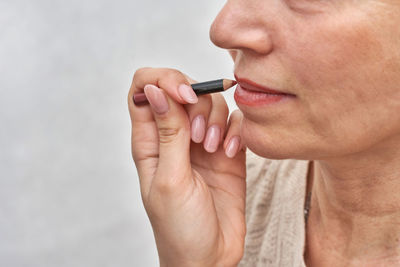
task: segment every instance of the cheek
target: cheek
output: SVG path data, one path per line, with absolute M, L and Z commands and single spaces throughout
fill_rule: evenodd
M 263 157 L 280 159 L 282 158 L 315 159 L 347 154 L 364 150 L 384 139 L 400 133 L 400 48 L 400 43 L 390 39 L 391 25 L 375 25 L 369 16 L 343 14 L 343 17 L 307 24 L 296 22 L 291 25 L 301 25 L 286 36 L 294 36 L 282 46 L 281 60 L 290 76 L 289 85 L 295 90 L 299 100 L 296 112 L 282 122 L 261 121 L 257 123 L 245 118 L 242 127 L 242 135 L 249 149 Z M 387 32 L 380 30 L 385 28 Z
M 363 72 L 363 69 L 371 69 L 380 58 L 382 54 L 382 45 L 371 36 L 371 29 L 363 22 L 358 21 L 342 25 L 335 21 L 326 21 L 315 26 L 311 26 L 302 31 L 300 35 L 292 34 L 295 38 L 289 42 L 288 51 L 290 55 L 290 64 L 301 85 L 311 89 L 317 88 L 322 85 L 343 85 L 344 82 L 353 81 Z
M 400 58 L 398 49 L 394 49 L 399 43 L 395 44 L 390 38 L 390 34 L 383 34 L 379 29 L 390 29 L 390 25 L 373 26 L 369 18 L 361 16 L 353 16 L 351 21 L 338 18 L 333 21 L 328 21 L 310 27 L 294 40 L 288 49 L 291 56 L 289 65 L 298 82 L 300 97 L 304 102 L 309 122 L 320 135 L 330 136 L 331 141 L 338 142 L 346 137 L 349 142 L 362 142 L 366 143 L 378 138 L 376 129 L 387 129 L 391 128 L 389 132 L 382 133 L 380 138 L 399 130 L 400 125 L 389 118 L 400 109 Z M 337 21 L 346 21 L 342 25 Z

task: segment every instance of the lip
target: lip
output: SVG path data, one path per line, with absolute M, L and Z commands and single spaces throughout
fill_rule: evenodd
M 238 77 L 235 73 L 235 78 L 239 85 L 244 89 L 249 91 L 253 91 L 265 93 L 274 94 L 281 94 L 295 96 L 295 95 L 289 93 L 271 89 L 258 84 L 248 79 Z
M 276 90 L 274 90 L 258 84 L 250 80 L 246 79 L 240 78 L 235 75 L 236 81 L 238 82 L 238 86 L 236 87 L 235 96 L 234 94 L 235 100 L 239 107 L 242 105 L 247 106 L 260 106 L 269 105 L 274 103 L 283 102 L 283 100 L 287 100 L 292 99 L 295 95 L 288 93 Z

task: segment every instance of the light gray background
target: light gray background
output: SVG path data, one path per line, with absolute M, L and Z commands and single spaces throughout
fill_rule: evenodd
M 224 77 L 232 78 L 232 64 L 227 52 L 213 46 L 209 39 L 208 33 L 212 20 L 224 4 L 223 0 L 148 0 L 144 1 L 110 0 L 0 0 L 0 252 L 0 266 L 8 267 L 27 266 L 31 267 L 58 266 L 88 267 L 95 266 L 158 266 L 158 259 L 151 228 L 141 202 L 137 176 L 130 152 L 130 123 L 126 100 L 134 69 L 145 66 L 178 68 L 200 81 Z M 234 107 L 231 94 L 228 94 L 230 108 Z

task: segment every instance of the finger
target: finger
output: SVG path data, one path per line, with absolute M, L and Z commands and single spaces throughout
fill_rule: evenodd
M 189 117 L 191 124 L 191 138 L 193 142 L 198 143 L 203 142 L 205 135 L 208 118 L 211 110 L 212 104 L 212 99 L 211 95 L 203 95 L 198 98 L 199 100 L 197 104 L 193 105 L 184 105 Z
M 128 100 L 128 105 L 130 117 L 132 122 L 132 126 L 134 126 L 135 119 L 138 119 L 138 121 L 143 122 L 150 122 L 153 120 L 153 116 L 151 110 L 151 109 L 148 105 L 144 105 L 138 106 L 134 104 L 133 99 L 133 95 L 144 90 L 138 88 L 135 83 L 135 79 L 137 79 L 137 72 L 139 71 L 136 71 L 133 77 L 131 85 L 129 90 L 128 97 L 127 102 Z
M 159 159 L 156 174 L 153 182 L 163 189 L 171 189 L 180 181 L 184 181 L 186 178 L 191 177 L 190 152 L 190 130 L 188 117 L 184 108 L 170 97 L 161 89 L 153 85 L 146 85 L 144 91 L 148 99 L 151 106 L 156 123 L 159 139 Z
M 242 112 L 240 110 L 236 110 L 230 115 L 229 122 L 227 128 L 227 132 L 225 138 L 223 146 L 227 157 L 232 158 L 236 156 L 236 155 L 244 146 L 241 139 L 240 134 L 241 124 L 243 116 Z
M 183 104 L 192 103 L 190 104 L 197 103 L 198 99 L 191 86 L 190 87 L 190 83 L 195 81 L 189 78 L 188 80 L 188 76 L 177 70 L 164 68 L 165 69 L 153 68 L 141 68 L 136 71 L 135 75 L 133 80 L 137 89 L 135 93 L 142 92 L 146 85 L 151 84 L 163 89 L 170 97 L 179 103 Z
M 154 176 L 154 171 L 157 167 L 158 161 L 158 138 L 157 128 L 150 105 L 144 105 L 138 106 L 133 103 L 133 94 L 140 92 L 143 92 L 144 85 L 147 81 L 150 83 L 163 83 L 158 80 L 165 78 L 166 75 L 171 72 L 179 72 L 174 70 L 162 69 L 143 68 L 136 71 L 133 77 L 131 86 L 128 95 L 128 104 L 132 125 L 131 142 L 132 156 L 135 162 L 138 172 L 140 178 L 141 192 L 147 193 Z M 188 81 L 192 83 L 196 82 L 186 75 L 182 74 L 183 76 L 178 77 L 178 83 Z
M 226 125 L 227 118 L 229 113 L 229 109 L 223 96 L 219 93 L 215 94 L 212 94 L 212 106 L 210 114 L 208 119 L 207 126 L 207 130 L 205 138 L 203 143 L 204 149 L 208 152 L 212 153 L 217 151 L 219 145 L 223 138 Z
M 154 120 L 152 111 L 149 105 L 137 106 L 133 103 L 133 93 L 138 91 L 133 81 L 128 94 L 128 107 L 132 125 L 131 136 L 131 152 L 138 174 L 142 198 L 145 199 L 149 191 L 152 180 L 154 176 L 154 171 L 157 167 L 158 161 L 157 162 L 158 150 L 158 137 L 157 128 Z
M 138 171 L 143 170 L 148 168 L 141 166 L 142 162 L 147 162 L 144 160 L 155 154 L 159 147 L 154 147 L 154 142 L 155 144 L 158 138 L 157 134 L 156 127 L 153 116 L 152 111 L 149 105 L 138 106 L 133 103 L 133 94 L 138 91 L 134 81 L 135 79 L 136 73 L 135 73 L 128 95 L 128 105 L 132 126 L 131 139 L 131 143 L 132 155 L 136 165 Z
M 188 80 L 194 81 L 187 76 L 176 70 L 170 69 L 140 68 L 135 73 L 133 77 L 131 86 L 128 95 L 128 104 L 132 125 L 132 154 L 136 164 L 141 164 L 141 159 L 145 159 L 157 153 L 158 146 L 154 149 L 149 149 L 149 145 L 154 144 L 154 140 L 158 140 L 157 131 L 154 131 L 155 125 L 153 114 L 149 105 L 135 105 L 133 101 L 133 95 L 139 92 L 143 92 L 143 89 L 146 84 L 166 84 L 167 87 L 171 88 L 171 80 L 175 80 L 176 84 L 179 84 L 184 82 L 188 83 Z

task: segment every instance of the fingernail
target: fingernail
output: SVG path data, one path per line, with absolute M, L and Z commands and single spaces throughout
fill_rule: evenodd
M 219 143 L 220 137 L 220 127 L 216 125 L 213 125 L 208 128 L 208 129 L 204 143 L 204 147 L 206 151 L 212 153 L 216 151 L 217 151 Z
M 197 96 L 193 90 L 192 87 L 185 84 L 180 84 L 178 88 L 178 91 L 180 95 L 186 102 L 191 103 L 193 104 L 198 102 L 198 100 Z
M 155 112 L 159 114 L 163 114 L 167 112 L 169 109 L 169 107 L 167 99 L 161 89 L 153 85 L 147 85 L 144 87 L 144 91 L 149 103 Z
M 205 127 L 206 127 L 205 123 L 205 119 L 203 115 L 198 115 L 193 119 L 191 129 L 191 137 L 194 143 L 200 143 L 203 141 L 205 133 Z
M 240 142 L 240 138 L 239 136 L 236 136 L 232 137 L 228 144 L 226 148 L 225 153 L 228 158 L 233 158 L 236 154 L 239 148 Z

